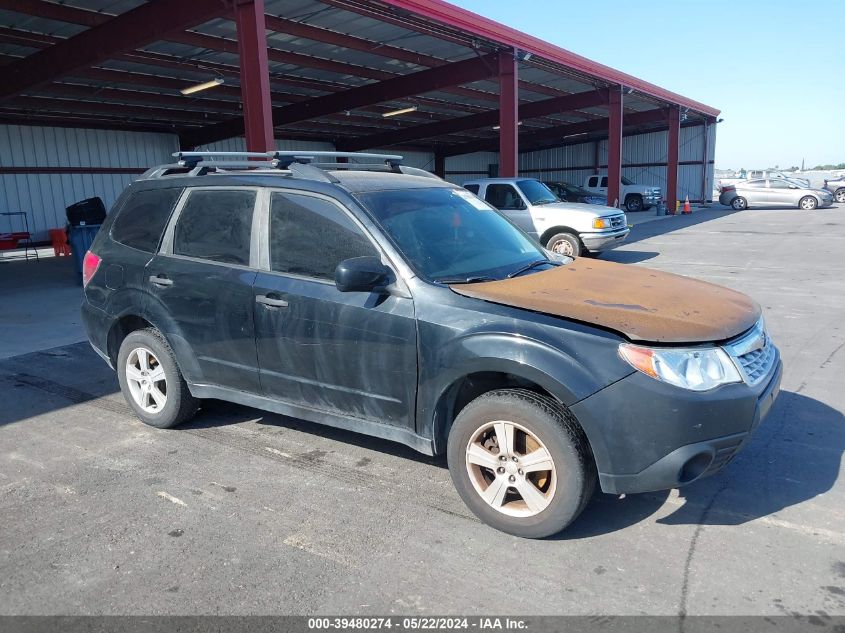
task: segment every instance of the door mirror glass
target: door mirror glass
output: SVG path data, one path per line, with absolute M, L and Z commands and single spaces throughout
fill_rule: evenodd
M 364 256 L 345 259 L 337 265 L 335 272 L 335 285 L 340 292 L 371 292 L 381 289 L 389 283 L 390 269 L 382 263 L 379 258 L 371 256 Z

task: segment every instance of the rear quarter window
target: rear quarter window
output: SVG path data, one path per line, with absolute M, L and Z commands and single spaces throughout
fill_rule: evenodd
M 110 234 L 113 240 L 126 246 L 150 253 L 157 251 L 164 229 L 169 219 L 174 206 L 181 193 L 182 188 L 168 188 L 144 190 L 132 193 L 119 211 L 114 221 Z

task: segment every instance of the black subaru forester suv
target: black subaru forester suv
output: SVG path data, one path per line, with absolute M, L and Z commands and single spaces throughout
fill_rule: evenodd
M 204 398 L 222 399 L 400 442 L 428 454 L 446 453 L 454 485 L 477 517 L 500 530 L 527 537 L 543 537 L 564 529 L 586 505 L 597 480 L 607 493 L 631 493 L 678 487 L 719 470 L 732 459 L 770 408 L 778 393 L 782 368 L 779 353 L 766 334 L 759 306 L 743 294 L 706 283 L 646 269 L 548 253 L 490 206 L 462 188 L 400 164 L 400 156 L 356 155 L 364 164 L 337 162 L 340 154 L 276 152 L 252 162 L 212 162 L 209 155 L 181 153 L 177 164 L 151 169 L 118 199 L 84 260 L 84 320 L 93 348 L 116 370 L 125 399 L 145 423 L 164 429 L 193 417 Z

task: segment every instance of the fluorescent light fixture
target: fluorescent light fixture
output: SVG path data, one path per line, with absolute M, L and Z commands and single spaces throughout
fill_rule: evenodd
M 395 110 L 383 113 L 382 116 L 385 118 L 405 114 L 417 111 L 418 107 L 416 106 L 411 106 L 404 108 Z
M 493 126 L 493 130 L 497 130 L 496 131 L 500 130 L 500 125 L 495 125 L 497 126 Z M 517 125 L 520 126 L 522 126 L 523 122 L 522 121 L 518 121 Z
M 194 85 L 188 87 L 180 90 L 183 95 L 188 95 L 215 87 L 224 83 L 224 80 L 221 76 L 212 80 Z
M 583 133 L 579 133 L 567 135 L 561 138 L 569 138 L 587 135 L 587 133 L 585 132 Z

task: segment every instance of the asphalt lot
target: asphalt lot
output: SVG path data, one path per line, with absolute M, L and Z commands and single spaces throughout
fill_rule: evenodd
M 112 373 L 83 342 L 0 359 L 0 614 L 719 614 L 791 615 L 824 623 L 829 616 L 845 615 L 845 485 L 841 476 L 845 439 L 845 207 L 817 211 L 704 211 L 636 226 L 627 244 L 604 258 L 702 278 L 749 293 L 763 305 L 770 332 L 781 349 L 786 367 L 781 397 L 749 446 L 724 472 L 681 490 L 619 498 L 599 494 L 565 534 L 543 541 L 523 540 L 493 531 L 472 517 L 453 489 L 443 460 L 422 457 L 401 446 L 214 401 L 186 428 L 160 432 L 131 417 Z

